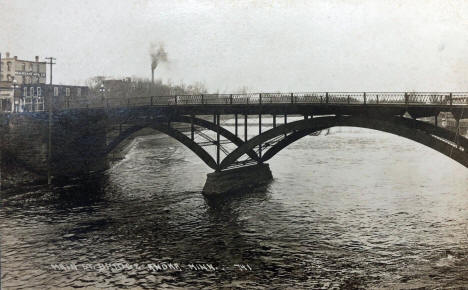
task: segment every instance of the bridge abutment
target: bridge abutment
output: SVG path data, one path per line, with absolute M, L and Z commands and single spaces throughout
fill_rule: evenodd
M 203 189 L 203 194 L 206 196 L 214 196 L 226 193 L 236 192 L 244 190 L 248 190 L 263 185 L 268 184 L 273 178 L 269 165 L 264 163 L 217 172 L 209 173 Z
M 1 130 L 1 142 L 0 147 L 2 159 L 1 166 L 1 179 L 4 187 L 14 186 L 21 183 L 40 182 L 46 182 L 49 170 L 54 179 L 73 178 L 83 176 L 93 172 L 105 170 L 108 166 L 104 152 L 106 148 L 106 132 L 102 110 L 97 111 L 89 110 L 76 110 L 74 111 L 60 111 L 52 114 L 51 138 L 49 144 L 49 123 L 48 112 L 42 112 L 15 114 L 5 114 L 1 116 L 2 125 Z M 52 153 L 49 160 L 49 145 Z

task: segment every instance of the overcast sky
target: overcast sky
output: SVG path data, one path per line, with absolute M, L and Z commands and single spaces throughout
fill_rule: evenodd
M 54 83 L 83 84 L 87 78 L 99 75 L 118 77 L 134 76 L 150 78 L 150 43 L 164 43 L 170 62 L 157 68 L 156 77 L 166 81 L 191 83 L 199 81 L 204 83 L 210 91 L 230 92 L 245 86 L 251 91 L 397 91 L 421 90 L 426 91 L 468 91 L 468 1 L 381 1 L 375 0 L 317 1 L 234 1 L 66 0 L 0 0 L 0 53 L 8 52 L 21 58 L 33 59 L 35 55 L 57 57 L 57 64 L 54 68 Z

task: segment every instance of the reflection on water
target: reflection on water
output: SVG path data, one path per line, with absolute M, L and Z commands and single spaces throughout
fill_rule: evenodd
M 103 176 L 82 184 L 50 189 L 44 187 L 24 188 L 2 193 L 1 230 L 2 286 L 6 288 L 85 287 L 168 287 L 237 287 L 252 288 L 273 285 L 279 288 L 293 285 L 298 288 L 357 287 L 456 287 L 468 284 L 468 213 L 468 172 L 464 167 L 442 155 L 420 145 L 391 135 L 368 130 L 338 128 L 327 136 L 307 137 L 293 144 L 274 158 L 270 163 L 275 180 L 267 187 L 217 200 L 207 200 L 200 194 L 208 168 L 192 153 L 174 141 L 163 136 L 140 137 L 124 160 L 117 164 Z M 218 268 L 214 271 L 182 269 L 153 272 L 147 268 L 110 271 L 95 269 L 65 271 L 51 268 L 51 264 L 79 265 L 112 263 L 147 264 L 176 263 L 180 265 L 197 264 L 212 264 Z M 236 264 L 249 265 L 253 270 L 241 270 Z

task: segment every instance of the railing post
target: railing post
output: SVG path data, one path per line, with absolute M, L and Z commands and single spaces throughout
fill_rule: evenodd
M 376 103 L 379 104 L 379 97 L 380 96 L 376 95 Z
M 450 92 L 449 96 L 450 106 L 454 105 L 453 104 L 452 92 L 451 94 Z
M 366 100 L 367 96 L 366 98 L 366 92 L 364 92 L 363 95 L 364 101 L 364 105 L 367 104 L 367 98 Z
M 290 99 L 292 105 L 294 102 L 294 98 L 293 93 L 290 94 Z
M 329 102 L 329 95 L 327 91 L 326 93 L 326 104 L 330 103 Z
M 350 95 L 348 95 L 347 100 L 347 104 L 350 104 Z
M 233 97 L 231 93 L 230 95 L 230 103 L 232 106 L 233 102 Z
M 201 103 L 203 106 L 204 102 L 204 96 L 202 93 L 201 98 Z
M 262 95 L 260 92 L 259 97 L 259 103 L 261 106 L 262 102 Z
M 406 91 L 404 94 L 405 104 L 408 105 L 408 95 Z
M 151 96 L 151 98 L 150 105 L 153 106 L 153 96 Z

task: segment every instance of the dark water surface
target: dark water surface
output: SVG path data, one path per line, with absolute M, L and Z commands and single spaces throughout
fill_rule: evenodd
M 335 128 L 329 135 L 311 136 L 298 141 L 276 156 L 270 163 L 275 180 L 267 187 L 214 202 L 207 202 L 200 193 L 209 169 L 191 152 L 173 140 L 161 135 L 140 137 L 134 142 L 128 155 L 96 181 L 49 190 L 44 187 L 24 188 L 2 193 L 1 228 L 2 288 L 7 289 L 38 289 L 71 287 L 186 288 L 241 287 L 251 289 L 273 288 L 284 289 L 361 287 L 366 288 L 446 288 L 468 286 L 468 170 L 454 161 L 419 144 L 388 134 L 363 129 Z M 146 264 L 160 265 L 164 263 L 179 264 L 180 270 L 152 271 Z M 104 268 L 96 265 L 122 263 L 145 265 L 136 269 Z M 216 270 L 190 269 L 188 264 L 211 264 Z M 51 265 L 78 265 L 76 270 L 53 269 Z M 89 264 L 95 268 L 84 269 Z

